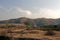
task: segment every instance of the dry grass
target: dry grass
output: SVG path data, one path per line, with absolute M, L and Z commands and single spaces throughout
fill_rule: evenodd
M 44 34 L 45 34 L 47 31 L 37 30 L 36 28 L 35 30 L 26 30 L 26 29 L 23 29 L 23 28 L 21 29 L 21 28 L 15 27 L 15 28 L 0 28 L 0 34 L 2 36 L 2 35 L 9 36 L 9 37 L 15 37 L 15 38 L 38 38 L 38 39 L 44 39 L 45 40 L 46 39 L 46 40 L 60 40 L 60 31 L 54 31 L 56 34 L 54 36 L 45 36 Z M 11 33 L 8 33 L 8 29 Z M 0 25 L 0 26 L 3 26 L 3 25 Z M 5 26 L 5 25 L 4 26 Z

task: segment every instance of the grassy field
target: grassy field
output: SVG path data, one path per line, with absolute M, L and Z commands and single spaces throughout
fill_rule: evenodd
M 32 29 L 28 30 L 21 28 L 15 27 L 13 28 L 0 28 L 0 36 L 5 36 L 15 38 L 34 38 L 46 40 L 60 40 L 60 31 L 52 31 L 56 34 L 54 35 L 50 36 L 52 35 L 48 36 L 50 35 L 44 35 L 48 32 L 46 31 L 35 29 L 34 29 L 30 30 Z

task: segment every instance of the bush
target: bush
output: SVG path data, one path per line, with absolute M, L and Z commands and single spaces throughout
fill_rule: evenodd
M 55 34 L 55 32 L 51 31 L 47 31 L 45 35 L 50 36 L 56 35 Z

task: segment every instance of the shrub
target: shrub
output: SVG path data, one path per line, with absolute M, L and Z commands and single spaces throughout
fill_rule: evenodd
M 50 36 L 56 35 L 55 34 L 55 32 L 51 31 L 47 31 L 45 34 L 45 35 Z

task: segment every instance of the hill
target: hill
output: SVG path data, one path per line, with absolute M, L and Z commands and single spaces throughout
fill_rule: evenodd
M 24 17 L 20 17 L 22 18 L 11 19 L 2 21 L 0 21 L 0 24 L 7 24 L 5 23 L 12 24 L 20 24 L 26 22 L 30 22 L 30 24 L 39 26 L 44 25 L 59 25 L 60 23 L 60 19 L 52 19 L 44 18 L 40 18 L 32 19 Z

